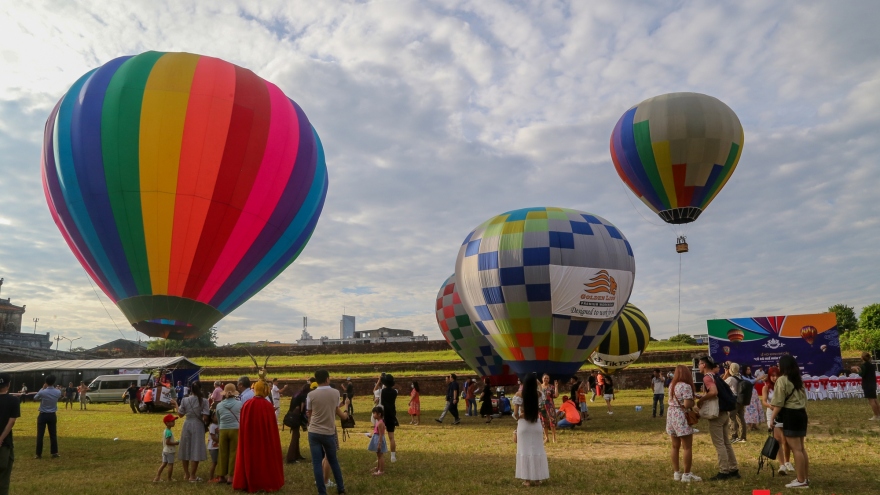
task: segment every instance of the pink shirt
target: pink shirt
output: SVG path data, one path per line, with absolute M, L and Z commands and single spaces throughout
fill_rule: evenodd
M 216 387 L 209 398 L 215 403 L 219 403 L 222 399 L 223 389 L 220 387 Z

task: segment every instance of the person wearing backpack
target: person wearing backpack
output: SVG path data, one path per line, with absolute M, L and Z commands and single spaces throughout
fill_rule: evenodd
M 740 365 L 737 363 L 730 363 L 726 370 L 725 377 L 725 382 L 730 388 L 736 398 L 736 405 L 734 410 L 730 412 L 731 443 L 742 443 L 746 442 L 747 432 L 748 428 L 745 422 L 745 409 L 749 404 L 751 400 L 752 384 L 743 378 L 740 373 Z
M 708 420 L 710 436 L 718 457 L 719 473 L 708 480 L 713 481 L 741 478 L 736 457 L 731 445 L 729 435 L 730 412 L 736 408 L 736 400 L 730 389 L 718 374 L 718 365 L 708 356 L 699 358 L 699 370 L 703 375 L 704 388 L 707 392 L 698 398 L 697 405 L 703 412 L 703 406 L 714 400 L 718 402 L 717 416 Z

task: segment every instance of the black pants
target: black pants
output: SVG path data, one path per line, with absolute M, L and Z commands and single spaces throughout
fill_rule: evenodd
M 129 404 L 131 409 L 133 413 L 138 414 L 139 414 L 138 403 L 138 401 L 136 400 L 129 399 Z
M 460 420 L 458 409 L 458 402 L 456 401 L 450 401 L 448 402 L 449 406 L 449 411 L 448 411 L 453 417 L 455 422 L 461 421 Z
M 145 402 L 145 407 L 147 412 L 151 413 L 154 412 L 154 403 L 151 401 L 147 402 Z
M 49 413 L 42 412 L 38 414 L 37 423 L 36 455 L 41 457 L 43 449 L 43 438 L 47 427 L 48 427 L 50 442 L 50 451 L 53 455 L 58 453 L 58 447 L 56 430 L 57 422 L 57 417 L 55 412 Z

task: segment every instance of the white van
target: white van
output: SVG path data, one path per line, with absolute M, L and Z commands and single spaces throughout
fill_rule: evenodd
M 104 375 L 96 377 L 88 386 L 88 391 L 86 395 L 87 402 L 91 403 L 114 402 L 121 402 L 128 403 L 128 397 L 123 398 L 123 394 L 133 381 L 139 387 L 146 385 L 150 377 L 148 374 L 123 374 L 121 375 Z

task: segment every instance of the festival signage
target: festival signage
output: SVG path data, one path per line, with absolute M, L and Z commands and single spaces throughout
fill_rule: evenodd
M 743 366 L 761 367 L 765 371 L 771 366 L 775 366 L 782 355 L 790 354 L 796 358 L 803 372 L 815 376 L 837 376 L 843 369 L 838 330 L 835 313 L 822 313 L 819 314 L 740 318 L 708 320 L 709 345 L 711 357 L 717 362 L 735 362 Z

